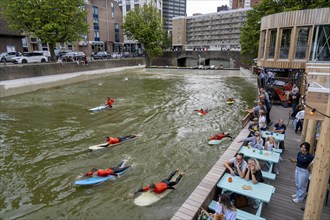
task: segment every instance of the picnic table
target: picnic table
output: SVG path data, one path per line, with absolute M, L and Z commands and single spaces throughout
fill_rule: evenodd
M 275 191 L 275 187 L 272 186 L 264 183 L 261 183 L 253 184 L 251 180 L 248 181 L 239 177 L 240 176 L 232 176 L 231 174 L 227 173 L 223 175 L 223 176 L 217 184 L 217 187 L 221 188 L 223 193 L 227 191 L 228 191 L 249 197 L 250 198 L 260 201 L 258 205 L 258 209 L 255 215 L 259 217 L 260 217 L 262 209 L 263 203 L 269 203 L 272 195 Z M 243 186 L 249 186 L 253 189 L 249 190 L 243 189 Z M 229 177 L 233 178 L 232 179 L 232 183 L 228 181 Z
M 263 138 L 265 139 L 270 136 L 273 136 L 277 142 L 278 146 L 280 143 L 280 142 L 285 140 L 285 134 L 276 133 L 271 131 L 261 131 L 262 137 Z M 281 153 L 282 153 L 282 149 L 277 149 L 276 152 Z
M 273 165 L 274 163 L 278 163 L 280 159 L 280 154 L 277 153 L 272 151 L 263 150 L 259 150 L 255 148 L 249 148 L 245 146 L 242 146 L 239 151 L 239 153 L 243 153 L 246 157 L 254 158 L 260 160 L 262 160 L 268 163 L 269 164 L 269 168 L 268 173 L 271 173 L 272 171 Z

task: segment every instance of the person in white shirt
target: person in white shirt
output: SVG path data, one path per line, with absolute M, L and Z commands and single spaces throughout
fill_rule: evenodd
M 295 117 L 294 124 L 295 129 L 295 133 L 297 133 L 298 129 L 301 131 L 302 129 L 302 123 L 304 119 L 304 116 L 305 110 L 302 110 L 298 112 Z

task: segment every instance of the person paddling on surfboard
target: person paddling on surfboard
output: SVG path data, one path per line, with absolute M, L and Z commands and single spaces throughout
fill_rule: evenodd
M 211 137 L 210 140 L 220 140 L 226 137 L 230 138 L 231 140 L 232 138 L 228 132 L 224 132 L 220 134 L 217 134 Z
M 136 137 L 136 135 L 126 135 L 128 136 L 120 137 L 111 137 L 107 136 L 106 139 L 106 141 L 108 145 L 105 146 L 107 146 L 119 143 L 126 140 L 132 139 Z
M 235 102 L 235 99 L 233 98 L 229 98 L 228 97 L 227 102 Z
M 206 110 L 202 109 L 199 110 L 194 110 L 196 111 L 202 114 L 202 115 L 206 115 L 208 112 L 207 108 Z
M 107 97 L 107 100 L 105 105 L 111 108 L 112 108 L 112 104 L 116 101 L 115 100 L 110 98 L 111 97 Z
M 122 172 L 132 166 L 125 166 L 125 162 L 127 161 L 123 161 L 115 167 L 113 167 L 105 169 L 101 169 L 99 170 L 95 168 L 92 169 L 91 172 L 86 173 L 84 176 L 84 177 L 89 176 L 98 176 L 105 177 L 110 175 L 117 176 L 118 176 L 117 172 L 118 173 Z
M 177 184 L 180 180 L 184 173 L 180 173 L 178 177 L 177 177 L 175 181 L 171 181 L 171 180 L 175 174 L 179 171 L 179 168 L 176 169 L 176 170 L 171 173 L 168 177 L 160 182 L 156 183 L 152 183 L 149 185 L 139 189 L 134 193 L 137 194 L 140 192 L 149 191 L 159 194 L 167 190 L 168 189 L 175 189 L 173 186 Z

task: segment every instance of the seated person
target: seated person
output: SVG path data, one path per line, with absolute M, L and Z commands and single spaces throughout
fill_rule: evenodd
M 220 140 L 226 137 L 229 137 L 231 140 L 232 138 L 228 132 L 224 132 L 220 134 L 217 134 L 211 137 L 210 140 Z
M 225 194 L 221 194 L 215 208 L 215 212 L 214 214 L 206 212 L 207 211 L 203 210 L 201 211 L 206 214 L 210 219 L 215 220 L 235 220 L 237 215 L 236 209 L 235 206 L 233 206 L 230 200 L 230 198 L 228 194 L 224 193 Z
M 135 138 L 137 136 L 135 135 L 127 135 L 129 136 L 119 137 L 111 137 L 107 136 L 106 139 L 106 143 L 107 141 L 108 145 L 118 144 L 119 143 L 126 140 Z
M 264 142 L 262 138 L 261 139 L 261 134 L 258 130 L 256 133 L 255 131 L 255 136 L 250 137 L 242 139 L 243 140 L 238 141 L 238 143 L 247 142 L 248 142 L 249 145 L 253 148 L 259 149 L 259 150 L 263 149 Z
M 173 186 L 177 184 L 180 180 L 184 173 L 180 173 L 178 177 L 177 177 L 175 181 L 171 181 L 171 180 L 175 174 L 180 170 L 178 169 L 175 170 L 175 171 L 171 173 L 168 177 L 160 182 L 151 184 L 142 188 L 138 189 L 135 193 L 136 194 L 140 192 L 149 191 L 159 194 L 167 190 L 168 189 L 175 189 Z
M 263 131 L 267 130 L 267 126 L 266 121 L 265 111 L 263 110 L 259 110 L 259 121 L 258 119 L 259 128 L 262 132 Z
M 229 160 L 224 163 L 224 166 L 228 169 L 232 176 L 236 176 L 235 175 L 242 177 L 240 178 L 244 178 L 244 177 L 247 167 L 247 163 L 244 159 L 244 154 L 242 153 L 238 153 L 235 157 Z
M 259 163 L 257 159 L 253 158 L 252 158 L 248 160 L 248 169 L 245 176 L 245 180 L 251 180 L 253 184 L 257 184 L 259 182 L 264 182 L 262 175 L 261 169 Z M 259 207 L 260 201 L 252 199 L 251 200 L 254 204 L 253 203 L 253 208 L 257 209 Z
M 284 121 L 283 119 L 279 119 L 278 123 L 275 124 L 273 130 L 273 132 L 281 134 L 285 134 L 286 128 L 286 124 L 285 126 Z
M 250 132 L 249 136 L 254 136 L 256 131 L 260 130 L 259 129 L 258 119 L 259 120 L 258 118 L 254 118 L 252 122 L 249 126 L 248 128 Z
M 101 169 L 99 170 L 95 168 L 92 169 L 91 172 L 86 173 L 84 176 L 98 176 L 105 177 L 110 175 L 117 176 L 119 175 L 117 174 L 127 169 L 132 166 L 125 166 L 126 161 L 123 161 L 115 167 L 113 167 L 106 169 Z

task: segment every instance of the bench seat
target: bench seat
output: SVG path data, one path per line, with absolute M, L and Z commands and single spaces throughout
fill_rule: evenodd
M 262 171 L 262 177 L 266 179 L 273 180 L 275 180 L 276 176 L 276 174 L 268 172 Z
M 239 209 L 236 209 L 237 213 L 236 219 L 241 220 L 266 220 L 263 218 L 250 213 L 244 211 Z M 217 201 L 213 200 L 212 201 L 209 205 L 208 208 L 213 211 L 215 211 L 215 209 Z

